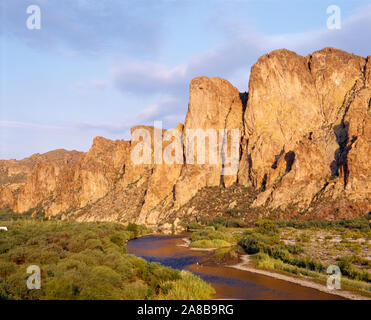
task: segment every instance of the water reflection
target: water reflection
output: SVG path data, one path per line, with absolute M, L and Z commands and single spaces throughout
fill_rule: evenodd
M 177 236 L 148 236 L 130 241 L 127 246 L 128 252 L 145 259 L 150 262 L 158 262 L 166 266 L 182 270 L 183 269 L 188 270 L 196 274 L 215 288 L 216 292 L 215 299 L 322 299 L 343 299 L 340 297 L 321 292 L 314 289 L 300 286 L 294 283 L 289 282 L 221 265 L 211 264 L 209 260 L 211 253 L 203 251 L 194 251 L 182 246 L 184 236 Z

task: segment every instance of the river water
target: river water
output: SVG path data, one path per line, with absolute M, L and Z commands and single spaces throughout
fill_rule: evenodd
M 184 235 L 168 236 L 161 236 L 151 235 L 129 241 L 127 245 L 128 252 L 144 259 L 150 262 L 158 262 L 165 266 L 167 266 L 181 270 L 184 269 L 192 272 L 213 286 L 216 292 L 215 299 L 240 299 L 251 300 L 272 299 L 276 300 L 287 299 L 316 299 L 314 300 L 343 299 L 337 296 L 328 294 L 314 289 L 301 286 L 297 284 L 262 275 L 257 274 L 210 262 L 209 258 L 212 253 L 205 251 L 197 251 L 184 247 Z

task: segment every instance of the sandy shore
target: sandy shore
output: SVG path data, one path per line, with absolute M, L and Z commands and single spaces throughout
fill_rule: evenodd
M 295 283 L 300 285 L 318 290 L 329 294 L 336 295 L 352 300 L 371 300 L 370 298 L 361 295 L 353 292 L 342 290 L 330 290 L 324 285 L 305 279 L 301 279 L 281 274 L 269 271 L 257 269 L 253 267 L 249 266 L 250 258 L 247 254 L 240 256 L 241 262 L 235 265 L 228 266 L 234 268 L 241 270 L 263 275 L 290 282 Z
M 188 248 L 191 242 L 190 238 L 182 238 L 182 239 L 184 242 L 184 244 L 177 244 L 177 246 L 182 247 L 186 247 Z
M 320 284 L 310 280 L 298 278 L 293 277 L 270 271 L 255 268 L 250 265 L 250 255 L 241 255 L 240 258 L 241 262 L 237 264 L 227 266 L 237 269 L 275 278 L 281 280 L 297 284 L 303 286 L 315 289 L 329 294 L 336 295 L 352 300 L 371 300 L 371 298 L 349 291 L 343 290 L 331 290 L 327 288 L 327 286 Z M 201 248 L 189 248 L 191 242 L 189 238 L 183 238 L 184 244 L 177 245 L 179 246 L 188 247 L 190 250 L 207 251 L 212 251 L 217 249 L 215 248 L 209 248 L 205 249 Z

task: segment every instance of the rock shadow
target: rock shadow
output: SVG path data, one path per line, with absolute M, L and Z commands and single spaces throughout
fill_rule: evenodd
M 334 159 L 330 165 L 331 175 L 336 177 L 343 176 L 344 189 L 348 182 L 349 173 L 348 160 L 348 154 L 352 147 L 353 143 L 357 140 L 357 136 L 352 136 L 352 138 L 349 142 L 349 123 L 343 122 L 338 125 L 334 127 L 334 131 L 339 148 L 335 151 L 334 155 Z
M 284 158 L 286 162 L 286 173 L 291 171 L 293 164 L 295 160 L 295 153 L 294 151 L 290 151 L 286 153 Z

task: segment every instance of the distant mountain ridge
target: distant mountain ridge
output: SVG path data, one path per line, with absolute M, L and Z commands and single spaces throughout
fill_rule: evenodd
M 305 57 L 284 49 L 274 51 L 261 57 L 251 69 L 248 93 L 241 93 L 227 81 L 219 78 L 197 77 L 191 81 L 189 106 L 184 125 L 179 124 L 176 129 L 183 133 L 188 129 L 237 129 L 241 133 L 238 173 L 221 177 L 222 165 L 198 164 L 134 164 L 130 156 L 137 143 L 121 140 L 112 141 L 101 137 L 95 138 L 91 149 L 86 153 L 61 151 L 32 157 L 21 161 L 0 161 L 0 207 L 9 207 L 19 213 L 36 208 L 50 215 L 60 215 L 86 221 L 107 221 L 134 222 L 167 228 L 184 219 L 193 219 L 204 214 L 219 215 L 235 210 L 242 219 L 255 219 L 259 216 L 314 218 L 332 219 L 367 214 L 371 209 L 370 179 L 371 175 L 371 59 L 361 57 L 333 48 L 326 48 Z M 212 189 L 217 187 L 224 202 L 213 200 L 216 205 L 204 203 L 205 194 L 212 199 Z M 140 126 L 150 131 L 153 137 L 153 127 Z M 12 181 L 11 175 L 18 177 Z M 200 203 L 207 207 L 204 211 Z M 222 147 L 220 140 L 217 147 Z
M 83 154 L 83 152 L 74 151 L 69 151 L 62 149 L 58 149 L 42 154 L 37 153 L 27 158 L 20 160 L 13 159 L 7 160 L 0 160 L 0 187 L 6 186 L 8 184 L 13 184 L 16 179 L 19 183 L 26 182 L 27 177 L 32 171 L 36 164 L 40 162 L 52 162 L 59 166 L 73 162 Z

